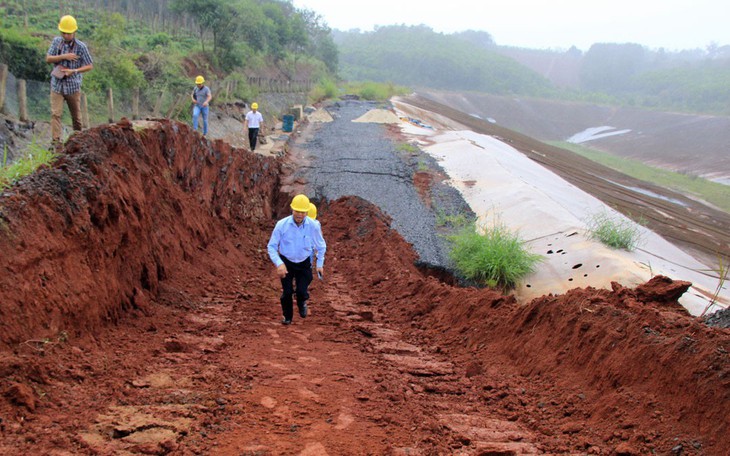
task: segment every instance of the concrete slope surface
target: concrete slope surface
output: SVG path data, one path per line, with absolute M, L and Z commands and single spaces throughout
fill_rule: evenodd
M 632 221 L 603 202 L 532 160 L 504 141 L 491 136 L 459 128 L 452 124 L 438 122 L 431 113 L 420 110 L 406 101 L 394 101 L 401 117 L 416 118 L 420 116 L 435 120 L 426 128 L 410 123 L 402 123 L 403 131 L 410 140 L 418 142 L 427 153 L 435 158 L 448 175 L 450 184 L 457 188 L 482 223 L 490 224 L 499 221 L 518 233 L 532 252 L 542 255 L 544 259 L 535 272 L 519 284 L 515 294 L 524 300 L 551 293 L 556 294 L 578 287 L 610 288 L 613 281 L 632 286 L 642 283 L 657 274 L 692 282 L 693 288 L 679 300 L 694 315 L 716 311 L 730 304 L 730 291 L 721 289 L 715 305 L 709 305 L 719 281 L 718 275 L 712 273 L 713 264 L 704 264 L 652 231 Z M 622 223 L 633 224 L 640 235 L 640 246 L 634 251 L 611 249 L 592 239 L 588 228 L 592 217 L 601 213 Z M 595 181 L 603 178 L 599 175 L 593 175 Z
M 395 218 L 364 198 L 352 195 L 319 200 L 319 217 L 328 246 L 324 279 L 311 284 L 310 315 L 281 326 L 280 284 L 265 248 L 275 221 L 288 213 L 292 195 L 282 189 L 308 185 L 304 171 L 317 175 L 313 154 L 336 144 L 325 129 L 345 119 L 347 140 L 340 147 L 371 142 L 376 167 L 366 167 L 367 157 L 341 157 L 357 171 L 385 177 L 404 190 L 409 177 L 421 204 L 392 192 L 404 211 L 422 215 L 430 210 L 422 174 L 408 171 L 420 157 L 396 151 L 402 173 L 387 172 L 391 146 L 404 138 L 398 126 L 350 121 L 373 107 L 358 104 L 331 109 L 334 121 L 298 126 L 301 136 L 282 157 L 265 156 L 195 135 L 187 125 L 168 121 L 113 124 L 74 134 L 59 160 L 0 194 L 0 455 L 425 455 L 648 454 L 725 455 L 729 446 L 730 330 L 705 325 L 676 302 L 691 284 L 659 275 L 633 288 L 616 283 L 611 289 L 579 288 L 523 303 L 496 290 L 456 286 L 416 266 L 419 253 L 394 227 Z M 345 190 L 320 180 L 323 191 Z M 455 189 L 443 199 L 460 197 Z

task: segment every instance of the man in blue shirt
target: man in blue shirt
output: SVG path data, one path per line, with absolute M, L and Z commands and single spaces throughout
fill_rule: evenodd
M 310 206 L 310 202 L 306 195 L 300 194 L 294 197 L 291 204 L 292 214 L 278 221 L 273 231 L 267 246 L 269 256 L 276 267 L 278 276 L 280 277 L 283 291 L 280 299 L 283 313 L 282 324 L 287 325 L 291 324 L 293 316 L 293 296 L 295 292 L 300 317 L 305 318 L 309 312 L 307 302 L 309 298 L 308 287 L 312 280 L 312 271 L 311 258 L 313 249 L 317 251 L 316 270 L 321 277 L 324 272 L 323 267 L 326 249 L 326 244 L 322 234 L 320 226 L 307 216 Z M 294 290 L 294 282 L 297 282 Z
M 81 96 L 82 74 L 93 69 L 93 62 L 87 47 L 84 43 L 76 39 L 77 23 L 74 17 L 68 15 L 61 18 L 58 26 L 61 36 L 54 38 L 46 55 L 46 62 L 54 64 L 54 69 L 51 75 L 51 125 L 52 141 L 55 148 L 60 147 L 62 128 L 61 120 L 64 100 L 68 105 L 73 124 L 73 129 L 78 132 L 83 128 L 81 112 Z
M 212 94 L 210 88 L 204 85 L 205 81 L 204 76 L 200 75 L 196 77 L 195 82 L 196 86 L 191 94 L 192 103 L 194 104 L 192 117 L 193 119 L 193 130 L 198 131 L 198 117 L 202 114 L 203 126 L 203 136 L 207 136 L 208 132 L 209 104 L 212 98 Z

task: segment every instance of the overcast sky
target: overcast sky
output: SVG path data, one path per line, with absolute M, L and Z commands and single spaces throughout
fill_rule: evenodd
M 497 44 L 533 48 L 568 49 L 572 44 L 585 51 L 596 42 L 638 43 L 651 48 L 663 47 L 668 50 L 703 48 L 713 42 L 720 45 L 730 45 L 730 0 L 467 0 L 443 0 L 439 1 L 419 0 L 292 0 L 296 7 L 309 9 L 319 13 L 331 28 L 345 30 L 358 28 L 363 31 L 371 31 L 377 25 L 427 25 L 437 32 L 450 33 L 467 30 L 480 30 L 489 32 Z

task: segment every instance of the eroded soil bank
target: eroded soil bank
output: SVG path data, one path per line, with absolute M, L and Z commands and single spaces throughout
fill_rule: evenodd
M 523 306 L 493 290 L 458 288 L 425 275 L 414 266 L 416 255 L 379 209 L 358 198 L 346 197 L 320 205 L 320 218 L 329 247 L 325 280 L 313 284 L 311 315 L 289 327 L 280 326 L 279 286 L 264 247 L 276 218 L 286 212 L 286 196 L 278 194 L 280 163 L 219 142 L 207 143 L 178 123 L 149 124 L 144 129 L 124 123 L 85 132 L 73 139 L 59 164 L 24 181 L 0 198 L 2 213 L 0 310 L 3 348 L 0 357 L 0 454 L 213 454 L 217 455 L 340 454 L 689 454 L 724 455 L 730 446 L 728 408 L 730 401 L 730 330 L 702 326 L 675 302 L 688 284 L 659 277 L 635 289 L 577 289 L 561 296 L 545 296 Z

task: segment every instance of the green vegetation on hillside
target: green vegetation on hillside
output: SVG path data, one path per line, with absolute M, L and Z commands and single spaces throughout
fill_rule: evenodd
M 663 50 L 652 51 L 638 44 L 622 44 L 600 43 L 592 46 L 582 59 L 580 66 L 580 77 L 581 89 L 602 93 L 612 96 L 624 104 L 641 107 L 690 112 L 699 112 L 723 114 L 730 114 L 730 49 L 710 49 L 705 52 L 691 52 L 669 53 Z
M 730 213 L 730 186 L 712 182 L 702 178 L 674 172 L 649 166 L 637 161 L 567 142 L 549 142 L 549 144 L 569 150 L 575 153 L 640 180 L 653 183 L 659 186 L 671 189 L 680 193 L 695 196 L 725 211 Z
M 85 77 L 84 88 L 90 92 L 111 87 L 120 90 L 135 88 L 167 89 L 173 91 L 186 90 L 191 86 L 190 77 L 196 74 L 205 74 L 209 80 L 238 79 L 237 89 L 242 93 L 250 93 L 241 74 L 276 79 L 301 79 L 314 80 L 333 75 L 337 65 L 338 54 L 329 29 L 315 12 L 295 8 L 290 2 L 277 0 L 127 0 L 123 2 L 111 2 L 107 0 L 79 0 L 72 2 L 57 2 L 49 0 L 13 0 L 0 3 L 0 61 L 8 63 L 13 74 L 25 79 L 47 81 L 49 69 L 43 58 L 51 40 L 57 33 L 58 18 L 64 14 L 73 14 L 79 22 L 78 38 L 90 45 L 96 68 Z
M 341 32 L 335 35 L 340 49 L 341 75 L 344 79 L 355 81 L 371 80 L 411 86 L 424 86 L 441 89 L 481 91 L 502 94 L 514 93 L 538 95 L 546 95 L 553 89 L 547 80 L 513 60 L 479 46 L 470 41 L 453 36 L 437 33 L 425 26 L 390 26 L 377 28 L 374 32 L 363 33 L 355 32 Z

